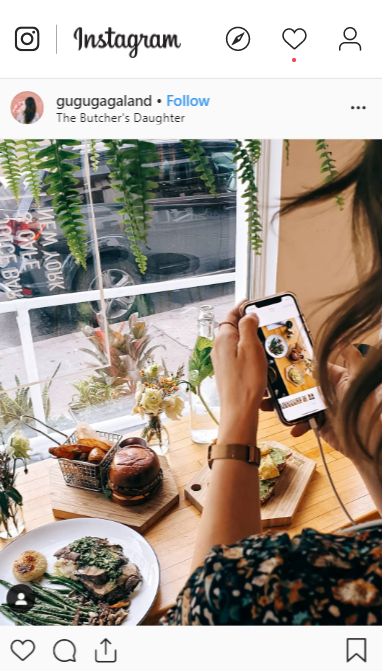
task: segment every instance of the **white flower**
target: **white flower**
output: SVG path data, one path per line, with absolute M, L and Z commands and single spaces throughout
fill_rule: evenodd
M 182 412 L 184 408 L 184 401 L 180 396 L 176 395 L 174 396 L 170 396 L 165 398 L 163 402 L 164 409 L 166 414 L 169 419 L 173 420 L 177 420 L 181 418 Z
M 138 382 L 136 388 L 135 398 L 136 404 L 139 404 L 142 398 L 144 391 L 145 387 L 144 386 L 141 382 Z
M 28 438 L 26 438 L 20 430 L 16 430 L 10 437 L 7 443 L 6 450 L 9 457 L 15 459 L 30 459 L 29 451 L 31 450 L 30 446 L 30 442 Z
M 137 403 L 134 407 L 132 413 L 133 414 L 140 414 L 142 418 L 144 417 L 144 413 L 141 406 Z
M 144 371 L 145 376 L 148 378 L 154 378 L 158 375 L 160 368 L 159 364 L 155 363 L 151 364 L 153 365 L 147 367 Z
M 163 400 L 163 407 L 166 413 L 168 408 L 171 411 L 175 406 L 175 400 L 174 396 L 166 396 Z
M 146 388 L 145 392 L 142 397 L 141 404 L 146 412 L 152 413 L 155 415 L 157 415 L 160 409 L 162 402 L 162 394 L 160 390 L 154 389 L 150 389 Z

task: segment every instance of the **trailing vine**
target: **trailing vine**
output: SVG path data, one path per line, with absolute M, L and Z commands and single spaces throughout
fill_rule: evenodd
M 73 176 L 79 167 L 70 162 L 80 158 L 80 154 L 63 148 L 81 145 L 81 141 L 73 140 L 51 140 L 49 145 L 41 150 L 36 154 L 36 159 L 41 162 L 41 167 L 49 172 L 44 181 L 48 186 L 47 195 L 52 196 L 52 204 L 57 222 L 63 230 L 69 249 L 78 265 L 82 265 L 86 270 L 87 240 L 85 219 L 82 213 L 82 204 L 78 188 L 79 180 Z
M 238 166 L 236 170 L 245 186 L 245 190 L 242 196 L 245 200 L 248 228 L 249 241 L 255 254 L 260 254 L 261 250 L 262 242 L 261 234 L 262 228 L 260 217 L 258 199 L 257 195 L 258 191 L 255 178 L 255 167 L 261 155 L 261 140 L 245 140 L 245 145 L 241 140 L 236 140 L 236 147 L 233 152 L 235 162 Z
M 89 141 L 90 147 L 90 161 L 93 171 L 96 172 L 98 171 L 99 161 L 99 155 L 97 151 L 96 144 L 96 140 L 91 140 Z
M 316 152 L 320 152 L 321 167 L 320 172 L 321 174 L 325 174 L 324 181 L 325 183 L 329 181 L 338 175 L 338 171 L 336 169 L 336 162 L 333 156 L 331 151 L 329 151 L 329 146 L 326 141 L 321 139 L 316 141 Z M 335 202 L 339 207 L 340 211 L 343 211 L 345 203 L 342 194 L 340 194 L 335 197 Z
M 7 181 L 7 184 L 17 203 L 19 203 L 20 195 L 20 186 L 21 176 L 19 163 L 16 148 L 16 140 L 6 139 L 0 143 L 0 160 L 4 175 Z
M 39 145 L 40 140 L 33 140 L 26 139 L 16 141 L 19 164 L 19 169 L 32 195 L 38 208 L 40 205 L 40 196 L 41 178 L 40 174 L 41 168 L 39 160 L 36 157 L 38 152 L 41 148 Z
M 86 268 L 87 238 L 80 194 L 78 187 L 79 181 L 74 174 L 79 168 L 72 162 L 81 156 L 64 148 L 78 146 L 82 142 L 73 140 L 51 140 L 50 145 L 41 149 L 38 140 L 3 140 L 0 144 L 0 162 L 7 185 L 18 203 L 20 199 L 20 184 L 23 177 L 38 208 L 40 204 L 41 169 L 49 172 L 44 182 L 48 185 L 47 195 L 52 197 L 52 204 L 57 221 L 63 230 L 70 250 L 76 262 Z M 148 202 L 154 198 L 160 171 L 154 164 L 161 161 L 154 143 L 137 140 L 103 140 L 107 153 L 112 188 L 120 193 L 114 201 L 122 206 L 120 210 L 134 257 L 140 272 L 144 274 L 147 268 L 147 259 L 141 247 L 147 242 L 153 208 Z M 255 169 L 261 154 L 261 140 L 236 140 L 236 146 L 233 152 L 233 159 L 236 164 L 236 171 L 245 187 L 243 197 L 245 201 L 250 244 L 256 254 L 260 254 L 262 243 L 262 227 L 260 218 Z M 201 140 L 179 140 L 190 159 L 195 165 L 195 169 L 211 195 L 216 197 L 218 193 L 216 179 Z M 320 155 L 320 171 L 326 182 L 337 176 L 336 162 L 326 140 L 316 140 L 316 150 Z M 92 168 L 96 173 L 99 165 L 99 155 L 96 140 L 90 140 L 90 160 Z M 287 166 L 290 158 L 290 140 L 283 140 Z M 344 209 L 344 196 L 340 194 L 334 199 L 340 210 Z
M 156 151 L 156 147 L 153 143 L 137 140 L 103 140 L 108 150 L 109 159 L 106 163 L 111 166 L 111 187 L 123 195 L 113 199 L 123 207 L 118 213 L 124 216 L 125 230 L 129 239 L 134 257 L 141 274 L 145 274 L 147 267 L 147 259 L 140 246 L 147 242 L 147 237 L 152 215 L 153 207 L 146 202 L 155 197 L 157 182 L 153 180 L 160 175 L 160 170 L 147 164 L 158 162 L 160 158 Z
M 216 197 L 217 195 L 217 187 L 213 171 L 209 166 L 209 160 L 200 140 L 180 140 L 186 153 L 190 155 L 190 160 L 196 163 L 195 171 L 199 174 L 200 179 L 204 181 L 208 189 L 210 194 Z
M 284 146 L 285 150 L 286 162 L 287 166 L 289 166 L 290 152 L 290 140 L 288 139 L 284 139 Z

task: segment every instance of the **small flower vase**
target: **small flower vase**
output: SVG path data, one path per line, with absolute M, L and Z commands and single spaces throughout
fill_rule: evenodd
M 21 535 L 25 528 L 25 525 L 22 506 L 15 503 L 14 501 L 10 500 L 8 509 L 9 513 L 8 517 L 5 516 L 3 512 L 0 512 L 0 539 L 5 540 L 12 540 Z
M 145 412 L 147 419 L 147 423 L 141 433 L 141 438 L 145 440 L 150 448 L 160 456 L 166 454 L 169 449 L 170 438 L 167 429 L 160 419 L 161 411 L 156 416 L 152 413 Z

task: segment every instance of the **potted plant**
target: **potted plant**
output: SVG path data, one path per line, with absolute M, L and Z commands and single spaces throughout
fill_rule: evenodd
M 96 329 L 86 325 L 82 331 L 94 349 L 79 348 L 84 352 L 93 356 L 101 367 L 87 379 L 69 383 L 77 390 L 69 406 L 76 420 L 94 421 L 99 418 L 99 410 L 104 418 L 117 416 L 124 412 L 130 412 L 134 404 L 134 395 L 141 371 L 147 363 L 154 350 L 164 345 L 156 345 L 149 347 L 152 337 L 148 332 L 148 326 L 145 321 L 138 319 L 138 313 L 133 313 L 128 321 L 121 323 L 117 329 L 108 328 L 110 363 L 106 353 L 106 339 L 104 330 L 100 326 Z

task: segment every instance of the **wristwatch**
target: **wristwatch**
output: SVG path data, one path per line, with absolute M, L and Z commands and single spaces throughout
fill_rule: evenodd
M 240 460 L 253 465 L 260 466 L 261 454 L 260 449 L 255 445 L 231 444 L 217 444 L 217 440 L 214 440 L 208 448 L 208 464 L 210 469 L 212 468 L 212 464 L 215 459 L 229 459 Z

